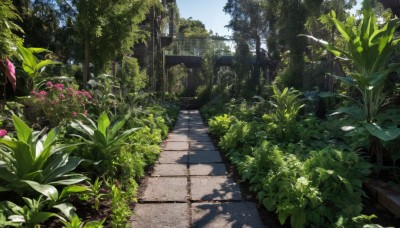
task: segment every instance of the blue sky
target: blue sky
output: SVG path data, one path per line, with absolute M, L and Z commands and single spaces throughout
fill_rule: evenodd
M 230 21 L 230 16 L 223 12 L 223 8 L 227 1 L 225 0 L 177 0 L 177 4 L 180 11 L 180 16 L 183 18 L 187 18 L 191 17 L 194 19 L 202 21 L 206 26 L 206 30 L 211 30 L 215 33 L 217 33 L 220 35 L 229 35 L 232 33 L 228 29 L 223 27 Z
M 187 18 L 191 17 L 194 19 L 202 21 L 206 26 L 206 30 L 211 30 L 215 33 L 217 33 L 220 35 L 230 35 L 231 31 L 223 27 L 228 23 L 230 19 L 230 15 L 228 15 L 223 12 L 223 8 L 227 1 L 225 0 L 177 0 L 178 7 L 180 10 L 180 16 L 183 18 Z M 357 0 L 357 8 L 359 8 L 361 4 L 362 0 Z M 355 12 L 354 10 L 350 12 Z

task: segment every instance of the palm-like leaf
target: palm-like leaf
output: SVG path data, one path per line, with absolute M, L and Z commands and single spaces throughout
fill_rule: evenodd
M 6 183 L 5 188 L 21 193 L 30 189 L 34 185 L 26 184 L 33 182 L 39 184 L 67 185 L 77 183 L 87 178 L 82 175 L 76 174 L 70 176 L 71 172 L 84 160 L 82 159 L 69 156 L 69 153 L 80 144 L 66 145 L 54 145 L 59 132 L 58 128 L 52 129 L 48 134 L 41 137 L 33 137 L 33 131 L 20 119 L 14 115 L 13 120 L 17 132 L 18 140 L 6 139 L 7 138 L 0 139 L 0 170 L 0 179 Z
M 71 126 L 81 134 L 75 134 L 73 135 L 83 140 L 89 147 L 93 148 L 93 151 L 87 159 L 91 160 L 96 161 L 102 160 L 103 164 L 109 165 L 107 167 L 103 167 L 100 172 L 103 172 L 112 166 L 112 162 L 116 155 L 115 152 L 119 150 L 122 146 L 126 144 L 127 138 L 140 128 L 135 128 L 129 129 L 119 133 L 121 129 L 125 124 L 128 117 L 129 119 L 130 113 L 122 119 L 114 122 L 109 119 L 106 113 L 102 113 L 98 119 L 97 124 L 92 120 L 84 116 L 81 117 L 85 120 L 85 122 L 78 120 L 72 121 Z

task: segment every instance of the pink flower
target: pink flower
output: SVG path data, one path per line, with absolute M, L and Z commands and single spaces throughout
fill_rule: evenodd
M 7 135 L 8 132 L 6 130 L 2 129 L 0 129 L 0 136 L 1 138 Z
M 37 91 L 33 90 L 30 94 L 35 95 L 33 96 L 37 96 L 39 93 Z
M 3 64 L 4 68 L 0 68 L 1 69 L 3 70 L 4 74 L 7 79 L 11 84 L 13 88 L 14 92 L 16 89 L 16 80 L 15 71 L 15 67 L 12 62 L 8 59 L 5 59 L 4 62 L 0 62 Z
M 82 90 L 81 93 L 86 96 L 89 100 L 93 98 L 92 97 L 90 93 L 88 91 Z
M 53 83 L 51 81 L 47 81 L 49 82 L 46 82 L 46 86 L 49 88 L 52 88 L 53 87 Z
M 65 84 L 55 84 L 54 86 L 56 89 L 61 91 L 63 89 L 64 85 Z
M 76 113 L 75 111 L 71 113 L 73 117 L 76 117 L 77 115 L 77 111 Z
M 38 93 L 42 96 L 48 95 L 47 94 L 47 92 L 43 90 Z
M 65 98 L 64 94 L 60 94 L 60 99 L 64 99 Z

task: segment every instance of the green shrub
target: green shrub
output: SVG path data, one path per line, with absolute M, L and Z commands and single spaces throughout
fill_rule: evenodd
M 258 144 L 261 140 L 265 138 L 265 132 L 261 130 L 261 126 L 257 122 L 253 122 L 249 123 L 242 121 L 237 121 L 233 124 L 232 124 L 227 132 L 222 138 L 219 144 L 224 151 L 229 154 L 237 151 L 242 154 L 251 154 L 252 148 Z
M 218 138 L 222 137 L 228 130 L 232 122 L 232 120 L 230 116 L 226 114 L 222 115 L 221 115 L 211 118 L 208 122 L 210 129 L 210 133 L 217 137 Z
M 321 193 L 320 195 L 322 203 L 316 210 L 309 213 L 308 219 L 313 225 L 320 226 L 336 223 L 341 216 L 348 219 L 357 216 L 361 213 L 362 207 L 361 198 L 364 194 L 362 187 L 362 183 L 370 173 L 371 164 L 364 161 L 360 156 L 353 152 L 346 152 L 330 149 L 324 149 L 317 151 L 311 151 L 310 156 L 304 163 L 309 177 Z
M 273 133 L 275 138 L 279 141 L 283 141 L 294 142 L 300 139 L 300 132 L 298 131 L 299 127 L 297 121 L 297 117 L 300 109 L 304 107 L 303 102 L 298 98 L 302 95 L 298 91 L 286 88 L 281 92 L 278 87 L 274 85 L 273 88 L 275 94 L 271 97 L 274 99 L 270 102 L 273 107 L 273 111 L 269 114 L 264 115 L 263 118 L 267 123 L 267 128 L 268 132 Z
M 121 68 L 118 72 L 117 76 L 118 76 L 120 80 L 120 84 L 122 85 L 124 93 L 135 92 L 137 92 L 141 90 L 146 86 L 148 78 L 145 70 L 140 71 L 140 67 L 137 59 L 132 57 L 124 56 L 122 60 L 122 63 Z
M 295 151 L 291 151 L 283 152 L 281 148 L 275 146 L 269 142 L 264 142 L 261 146 L 253 151 L 254 158 L 247 159 L 239 165 L 242 174 L 244 178 L 249 180 L 252 185 L 252 189 L 258 193 L 258 197 L 267 209 L 276 212 L 282 225 L 289 217 L 292 227 L 302 227 L 311 225 L 317 227 L 326 227 L 336 223 L 343 218 L 349 221 L 360 214 L 362 208 L 361 197 L 364 194 L 362 190 L 362 181 L 366 178 L 370 171 L 371 165 L 363 160 L 355 152 L 346 152 L 330 149 L 326 149 L 314 151 L 310 151 L 308 157 L 297 156 Z

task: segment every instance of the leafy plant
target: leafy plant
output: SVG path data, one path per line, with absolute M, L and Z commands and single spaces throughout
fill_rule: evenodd
M 95 178 L 97 179 L 93 183 L 89 183 L 88 190 L 85 194 L 86 195 L 90 198 L 90 201 L 93 201 L 94 205 L 94 208 L 97 212 L 99 209 L 100 202 L 108 195 L 106 193 L 102 191 L 103 182 L 98 180 L 100 179 L 99 178 Z
M 377 20 L 371 8 L 363 9 L 363 18 L 359 28 L 355 30 L 352 26 L 344 24 L 337 19 L 335 12 L 331 12 L 330 19 L 340 33 L 345 43 L 344 49 L 337 45 L 333 45 L 312 36 L 306 36 L 325 46 L 325 48 L 339 58 L 343 58 L 351 60 L 356 70 L 345 77 L 335 77 L 343 83 L 357 89 L 360 93 L 363 99 L 357 104 L 362 110 L 364 118 L 363 127 L 370 133 L 370 138 L 369 149 L 372 155 L 376 155 L 379 167 L 381 167 L 383 162 L 382 153 L 379 140 L 388 141 L 395 139 L 400 135 L 400 129 L 394 124 L 388 127 L 383 127 L 377 120 L 379 113 L 381 113 L 385 102 L 384 86 L 389 73 L 400 69 L 400 64 L 390 64 L 391 58 L 400 39 L 394 36 L 400 21 L 398 18 L 389 21 L 381 27 L 378 25 Z
M 87 82 L 92 88 L 92 94 L 95 101 L 95 104 L 98 110 L 95 110 L 100 113 L 112 111 L 116 112 L 117 107 L 121 102 L 122 96 L 117 92 L 121 88 L 111 75 L 103 74 L 97 77 L 96 79 L 92 79 Z
M 10 201 L 6 201 L 0 202 L 0 214 L 5 214 L 8 219 L 7 223 L 14 226 L 19 227 L 22 225 L 29 227 L 34 227 L 38 224 L 52 217 L 61 217 L 56 214 L 51 212 L 41 211 L 44 202 L 40 197 L 39 200 L 31 199 L 23 197 L 23 201 L 27 204 L 22 207 Z
M 273 107 L 272 112 L 263 116 L 263 119 L 268 122 L 267 130 L 268 129 L 272 130 L 278 140 L 293 141 L 297 141 L 299 138 L 298 125 L 296 121 L 297 116 L 299 112 L 304 106 L 303 101 L 299 98 L 302 94 L 297 91 L 292 89 L 286 88 L 282 91 L 275 85 L 273 85 L 274 94 L 270 103 Z
M 83 222 L 76 214 L 68 221 L 61 220 L 61 221 L 65 228 L 102 228 L 105 221 L 105 219 L 104 219 L 100 221 L 95 221 Z
M 230 126 L 232 121 L 231 117 L 226 114 L 222 115 L 220 115 L 212 118 L 208 121 L 210 129 L 210 133 L 218 137 L 219 138 L 223 136 L 228 130 Z
M 370 173 L 371 164 L 363 160 L 359 155 L 354 152 L 345 152 L 328 148 L 316 151 L 311 151 L 309 156 L 304 163 L 306 169 L 309 177 L 315 187 L 319 190 L 321 199 L 323 203 L 313 210 L 308 213 L 308 220 L 317 226 L 322 226 L 335 223 L 341 218 L 349 219 L 360 215 L 362 208 L 361 197 L 365 195 L 362 189 L 362 183 Z
M 249 123 L 242 121 L 237 121 L 233 124 L 232 124 L 227 132 L 221 139 L 219 144 L 227 154 L 237 152 L 244 155 L 246 154 L 250 154 L 253 147 L 257 146 L 260 141 L 265 138 L 265 132 L 261 131 L 261 125 L 256 122 Z
M 0 60 L 2 60 L 16 50 L 15 43 L 19 42 L 20 38 L 13 32 L 23 32 L 22 28 L 14 21 L 17 20 L 21 20 L 20 16 L 18 15 L 17 10 L 13 4 L 11 0 L 5 0 L 0 3 L 0 31 L 2 31 L 0 34 Z
M 22 193 L 30 189 L 29 185 L 30 181 L 34 183 L 52 185 L 72 185 L 81 182 L 87 178 L 81 174 L 77 174 L 71 173 L 84 159 L 70 156 L 69 153 L 76 148 L 78 144 L 70 145 L 55 145 L 56 140 L 59 132 L 59 128 L 52 129 L 48 134 L 41 137 L 44 131 L 40 132 L 35 132 L 30 128 L 20 119 L 13 114 L 13 121 L 17 135 L 17 140 L 9 138 L 4 138 L 0 139 L 0 179 L 3 183 L 0 189 L 0 191 L 13 191 Z
M 110 216 L 112 221 L 111 224 L 112 227 L 125 227 L 128 220 L 128 218 L 131 214 L 132 213 L 129 207 L 129 203 L 128 202 L 127 197 L 120 187 L 114 184 L 112 184 L 111 189 L 111 194 L 110 192 L 111 197 L 112 205 L 111 203 L 112 212 Z
M 35 55 L 35 54 L 40 53 L 49 53 L 50 51 L 46 49 L 42 48 L 32 48 L 34 47 L 28 48 L 22 46 L 22 45 L 18 45 L 19 55 L 22 60 L 22 67 L 25 73 L 26 73 L 30 80 L 28 83 L 28 89 L 32 91 L 33 90 L 37 90 L 44 82 L 44 78 L 41 78 L 41 75 L 47 66 L 58 64 L 60 64 L 60 62 L 58 62 L 48 59 L 43 60 L 39 60 Z
M 96 162 L 101 162 L 101 166 L 96 166 L 97 172 L 101 174 L 108 172 L 113 172 L 113 163 L 121 147 L 127 144 L 126 141 L 133 133 L 140 128 L 133 128 L 120 132 L 121 129 L 125 124 L 130 115 L 130 113 L 122 119 L 111 123 L 106 113 L 102 113 L 98 119 L 97 124 L 92 120 L 87 117 L 83 116 L 84 121 L 78 120 L 72 120 L 71 127 L 78 131 L 81 135 L 74 134 L 72 135 L 82 139 L 85 144 L 91 148 L 87 153 L 82 153 L 81 156 Z

